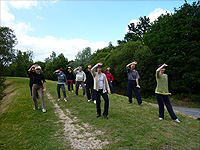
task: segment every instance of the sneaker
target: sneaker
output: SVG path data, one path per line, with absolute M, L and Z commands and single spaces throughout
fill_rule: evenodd
M 68 99 L 64 98 L 64 101 L 67 102 L 67 100 Z
M 96 104 L 96 100 L 94 100 L 94 104 Z
M 173 121 L 180 123 L 180 120 L 179 119 L 177 119 Z
M 163 120 L 163 118 L 159 117 L 159 120 Z
M 58 101 L 62 100 L 60 99 L 56 100 Z
M 46 113 L 46 109 L 42 108 L 44 109 L 42 109 L 43 113 Z
M 91 100 L 88 100 L 89 103 Z
M 36 109 L 34 106 L 33 110 L 35 110 L 39 109 L 39 107 Z
M 141 104 L 138 105 L 141 107 L 143 107 L 143 105 Z
M 73 89 L 72 92 L 74 92 Z

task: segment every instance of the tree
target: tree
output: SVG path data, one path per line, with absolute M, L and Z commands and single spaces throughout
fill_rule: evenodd
M 199 49 L 200 41 L 200 18 L 199 20 L 200 12 L 200 6 L 199 8 L 200 1 L 195 2 L 191 5 L 186 2 L 185 4 L 178 9 L 176 9 L 174 14 L 161 15 L 153 24 L 144 36 L 144 43 L 149 46 L 152 51 L 155 55 L 157 60 L 157 65 L 165 62 L 169 65 L 170 69 L 169 73 L 170 88 L 172 92 L 179 93 L 199 94 L 200 82 L 199 75 L 200 77 L 200 47 Z
M 76 68 L 76 67 L 80 66 L 84 67 L 87 63 L 88 65 L 91 55 L 91 48 L 89 47 L 87 47 L 81 51 L 79 51 L 75 57 L 75 60 L 69 64 L 72 68 Z
M 0 78 L 3 74 L 3 70 L 5 67 L 7 65 L 11 62 L 15 55 L 15 51 L 14 47 L 17 45 L 17 39 L 15 35 L 13 30 L 7 27 L 0 27 Z

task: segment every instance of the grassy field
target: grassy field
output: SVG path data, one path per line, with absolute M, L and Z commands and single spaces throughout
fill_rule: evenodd
M 74 93 L 67 92 L 67 96 L 68 102 L 61 101 L 57 103 L 66 115 L 67 114 L 66 109 L 70 111 L 71 117 L 77 117 L 80 122 L 73 122 L 78 124 L 85 123 L 89 123 L 93 129 L 99 130 L 104 132 L 104 134 L 96 137 L 98 139 L 103 140 L 107 140 L 110 142 L 103 148 L 106 149 L 118 150 L 131 149 L 190 149 L 200 149 L 200 124 L 199 120 L 196 120 L 189 117 L 178 114 L 177 115 L 181 121 L 181 124 L 172 121 L 168 113 L 165 113 L 165 120 L 161 121 L 158 120 L 158 109 L 148 104 L 144 104 L 142 108 L 136 104 L 136 99 L 132 105 L 128 105 L 128 98 L 114 94 L 109 96 L 110 100 L 109 119 L 107 120 L 102 117 L 96 119 L 96 108 L 94 103 L 88 103 L 86 98 L 82 97 L 82 90 L 79 91 L 79 96 L 74 96 Z M 60 149 L 71 149 L 69 141 L 63 141 L 63 135 L 62 130 L 64 126 L 62 122 L 58 123 L 59 119 L 55 113 L 55 109 L 45 94 L 45 99 L 47 110 L 47 114 L 42 114 L 41 109 L 33 112 L 33 103 L 30 96 L 30 92 L 28 86 L 28 78 L 7 78 L 6 85 L 7 83 L 7 89 L 8 97 L 1 102 L 0 108 L 0 149 Z M 54 99 L 57 99 L 56 86 L 56 82 L 51 81 L 47 81 L 47 92 L 49 92 Z M 102 100 L 102 109 L 104 103 Z

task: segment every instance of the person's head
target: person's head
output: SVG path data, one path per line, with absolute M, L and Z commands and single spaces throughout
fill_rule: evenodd
M 35 66 L 36 73 L 39 74 L 41 70 L 41 68 L 42 67 L 38 66 L 36 68 Z
M 135 64 L 132 64 L 131 66 L 131 70 L 134 70 L 135 68 Z
M 88 71 L 91 71 L 91 65 L 88 66 Z
M 97 72 L 100 73 L 101 73 L 102 69 L 102 67 L 103 66 L 99 65 L 97 67 Z
M 68 71 L 71 71 L 71 67 L 68 67 Z
M 61 68 L 60 67 L 59 71 L 62 75 L 63 72 L 63 69 Z
M 82 71 L 82 67 L 80 66 L 78 67 L 79 71 Z
M 162 73 L 166 72 L 165 71 L 165 67 L 162 67 L 160 71 Z M 160 68 L 162 65 L 161 63 L 158 67 Z

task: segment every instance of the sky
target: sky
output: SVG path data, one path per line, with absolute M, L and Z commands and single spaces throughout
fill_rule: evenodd
M 110 41 L 113 45 L 117 45 L 117 40 L 122 40 L 127 32 L 128 30 L 127 25 L 133 22 L 137 24 L 139 17 L 148 16 L 152 23 L 159 15 L 167 13 L 174 13 L 174 8 L 178 8 L 184 4 L 184 0 L 130 0 L 127 1 L 113 0 L 108 1 L 104 0 L 92 0 L 88 1 L 82 0 L 39 0 L 0 0 L 0 26 L 6 26 L 14 30 L 18 43 L 15 48 L 22 51 L 33 50 L 33 61 L 42 61 L 51 55 L 52 51 L 55 51 L 58 56 L 61 52 L 69 60 L 75 59 L 75 55 L 81 50 L 87 47 L 91 47 L 92 53 L 99 49 L 106 47 Z M 195 1 L 188 0 L 188 4 Z

